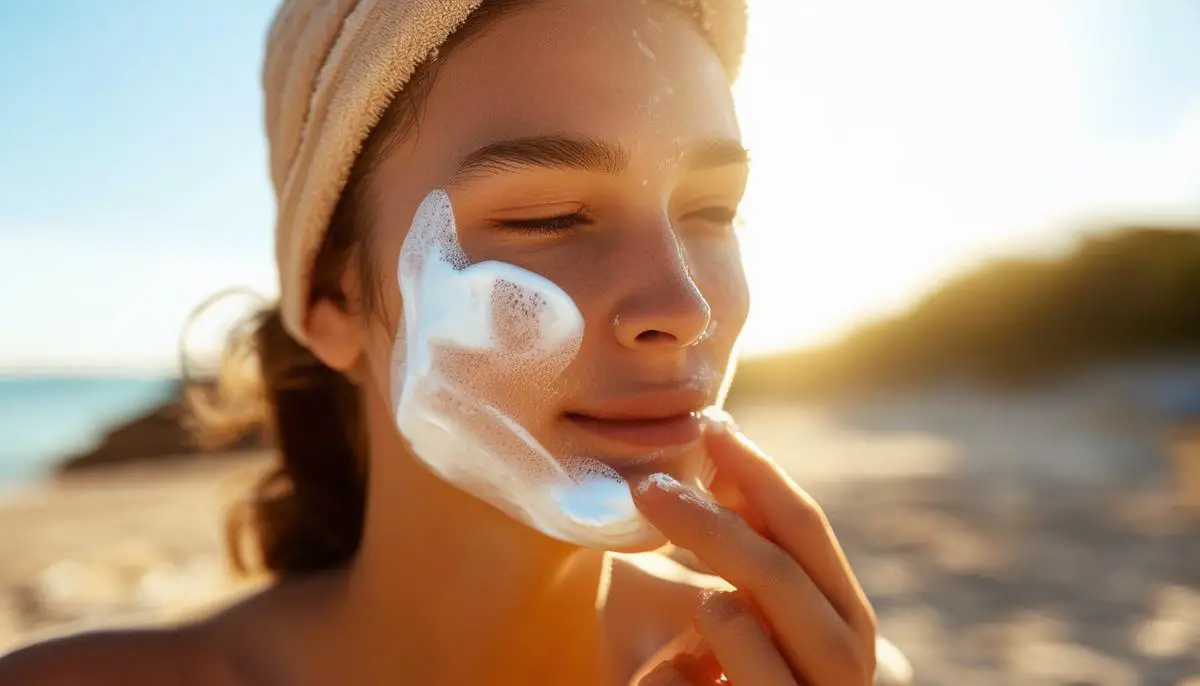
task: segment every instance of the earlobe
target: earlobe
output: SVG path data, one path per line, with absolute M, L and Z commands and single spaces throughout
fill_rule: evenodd
M 345 372 L 354 368 L 362 354 L 364 346 L 364 334 L 361 318 L 328 299 L 322 299 L 314 303 L 309 312 L 306 324 L 309 348 L 317 358 L 329 367 L 338 371 Z

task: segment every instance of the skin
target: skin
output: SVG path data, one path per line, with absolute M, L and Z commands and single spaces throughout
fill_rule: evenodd
M 556 0 L 521 9 L 449 55 L 425 101 L 421 134 L 395 141 L 372 181 L 374 219 L 369 246 L 380 268 L 381 312 L 365 313 L 324 301 L 313 304 L 307 323 L 312 349 L 325 363 L 350 375 L 361 387 L 371 439 L 369 501 L 361 551 L 349 568 L 284 582 L 201 622 L 175 629 L 81 635 L 32 647 L 0 662 L 0 684 L 266 684 L 390 683 L 453 684 L 713 684 L 722 669 L 734 684 L 867 684 L 875 671 L 875 617 L 820 510 L 772 461 L 736 432 L 711 432 L 651 467 L 687 482 L 706 453 L 718 470 L 712 503 L 642 476 L 628 447 L 578 429 L 565 414 L 646 390 L 688 386 L 715 402 L 749 303 L 730 217 L 743 193 L 747 167 L 736 151 L 740 135 L 726 78 L 715 56 L 686 17 L 667 7 L 638 0 Z M 674 566 L 582 549 L 550 539 L 439 480 L 411 456 L 395 428 L 388 400 L 390 354 L 402 309 L 393 266 L 417 203 L 438 186 L 450 191 L 464 248 L 471 260 L 501 259 L 546 276 L 572 296 L 586 319 L 583 347 L 544 406 L 525 408 L 530 429 L 547 446 L 583 445 L 619 468 L 634 484 L 635 503 L 668 539 L 693 552 L 718 576 L 705 577 Z M 521 164 L 462 171 L 463 161 L 498 142 L 553 135 L 600 145 L 623 163 L 601 169 Z M 528 230 L 528 222 L 582 211 L 588 219 L 569 228 Z M 351 304 L 358 300 L 359 275 L 348 271 L 343 282 Z

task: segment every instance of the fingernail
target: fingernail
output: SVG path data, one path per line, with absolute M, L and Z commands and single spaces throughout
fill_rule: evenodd
M 704 425 L 707 430 L 713 433 L 729 433 L 733 434 L 738 432 L 738 427 L 732 416 L 728 412 L 721 408 L 714 406 L 710 406 L 702 411 L 701 416 Z
M 665 492 L 672 493 L 679 493 L 683 488 L 682 484 L 672 476 L 664 473 L 655 473 L 646 477 L 638 484 L 637 488 L 638 494 L 644 494 L 652 488 L 656 488 Z
M 648 476 L 639 483 L 636 489 L 639 495 L 643 495 L 652 489 L 657 489 L 665 493 L 671 494 L 682 500 L 698 505 L 712 512 L 720 512 L 720 507 L 708 494 L 690 486 L 686 486 L 670 475 L 663 473 L 656 473 Z
M 741 612 L 743 607 L 733 591 L 725 591 L 714 589 L 706 589 L 700 593 L 700 604 L 702 611 L 717 619 L 727 619 Z

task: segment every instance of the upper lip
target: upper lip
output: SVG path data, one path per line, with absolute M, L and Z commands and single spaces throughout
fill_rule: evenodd
M 642 421 L 670 419 L 698 412 L 707 406 L 710 394 L 704 389 L 694 386 L 672 386 L 609 396 L 603 399 L 569 411 L 567 415 L 577 415 L 601 421 Z

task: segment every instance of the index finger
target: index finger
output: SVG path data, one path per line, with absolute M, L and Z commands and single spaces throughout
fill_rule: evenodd
M 874 640 L 875 616 L 823 512 L 814 500 L 791 479 L 776 462 L 759 449 L 730 423 L 710 427 L 705 436 L 708 455 L 716 469 L 714 493 L 720 496 L 722 483 L 732 485 L 742 496 L 731 507 L 738 511 L 764 535 L 786 551 L 802 568 L 826 597 L 837 613 L 861 636 L 867 636 Z

